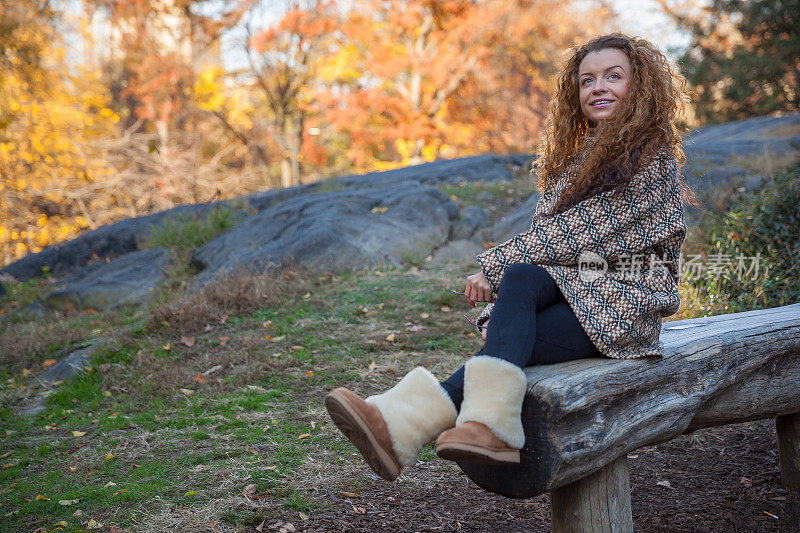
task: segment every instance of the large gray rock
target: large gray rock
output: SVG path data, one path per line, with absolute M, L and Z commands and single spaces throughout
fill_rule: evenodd
M 67 278 L 56 284 L 57 289 L 45 297 L 45 303 L 53 309 L 64 309 L 70 305 L 79 309 L 92 308 L 98 310 L 110 309 L 127 305 L 137 305 L 148 302 L 165 278 L 165 270 L 170 260 L 169 252 L 163 248 L 154 249 L 130 253 L 115 259 L 107 263 L 100 261 L 88 265 Z
M 281 266 L 295 262 L 315 269 L 339 271 L 382 265 L 397 265 L 407 262 L 419 262 L 447 240 L 451 223 L 458 215 L 458 206 L 437 188 L 412 183 L 379 189 L 333 191 L 314 195 L 305 195 L 285 201 L 250 218 L 196 250 L 192 257 L 193 262 L 205 270 L 195 278 L 194 284 L 203 284 L 221 269 L 230 270 L 240 265 L 260 270 Z
M 533 213 L 539 198 L 539 192 L 534 192 L 524 203 L 494 225 L 491 230 L 491 237 L 494 242 L 499 243 L 503 242 L 529 229 L 530 229 Z
M 486 227 L 489 223 L 489 218 L 485 211 L 476 206 L 468 206 L 462 209 L 459 219 L 453 223 L 450 238 L 452 240 L 457 240 L 470 239 L 477 231 Z
M 442 266 L 455 263 L 458 264 L 474 264 L 477 266 L 476 256 L 486 250 L 477 242 L 470 240 L 462 239 L 448 242 L 447 244 L 437 250 L 430 261 L 425 265 L 428 267 Z

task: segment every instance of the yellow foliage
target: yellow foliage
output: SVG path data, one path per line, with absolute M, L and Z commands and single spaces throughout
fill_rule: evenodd
M 95 148 L 93 142 L 112 134 L 119 116 L 108 107 L 110 98 L 99 78 L 99 73 L 79 70 L 70 73 L 64 62 L 65 53 L 58 34 L 47 24 L 47 13 L 42 12 L 38 2 L 0 0 L 0 8 L 7 30 L 0 37 L 0 50 L 5 50 L 5 61 L 0 60 L 0 180 L 0 219 L 4 222 L 0 237 L 0 260 L 4 263 L 78 233 L 82 225 L 75 222 L 73 198 L 88 183 L 102 179 L 111 172 L 101 151 Z

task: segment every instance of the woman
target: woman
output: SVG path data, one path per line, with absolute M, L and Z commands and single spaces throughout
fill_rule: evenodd
M 437 437 L 436 454 L 445 459 L 492 464 L 517 464 L 525 438 L 520 416 L 527 383 L 523 367 L 593 357 L 630 358 L 663 355 L 659 339 L 662 319 L 679 311 L 678 281 L 680 252 L 686 233 L 682 201 L 688 193 L 677 170 L 683 154 L 674 122 L 684 95 L 685 79 L 672 70 L 663 54 L 650 42 L 618 33 L 598 37 L 574 49 L 558 81 L 557 91 L 551 103 L 542 154 L 537 163 L 541 195 L 529 230 L 476 256 L 483 270 L 467 279 L 465 295 L 470 304 L 490 302 L 478 320 L 485 342 L 481 351 L 441 385 L 424 367 L 416 367 L 389 391 L 364 399 L 340 387 L 325 397 L 331 419 L 355 445 L 375 473 L 388 480 L 396 479 L 403 467 L 414 463 L 423 447 Z

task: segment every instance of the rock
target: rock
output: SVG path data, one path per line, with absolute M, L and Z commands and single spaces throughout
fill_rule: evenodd
M 192 256 L 193 262 L 205 270 L 194 279 L 193 285 L 206 283 L 219 269 L 232 270 L 237 264 L 263 270 L 296 262 L 311 268 L 332 271 L 352 270 L 381 265 L 399 265 L 405 262 L 419 262 L 447 240 L 451 223 L 458 215 L 458 206 L 437 188 L 413 183 L 384 188 L 360 190 L 348 189 L 292 198 L 249 218 L 227 232 L 216 237 L 197 250 Z
M 509 180 L 517 170 L 528 165 L 533 156 L 524 154 L 508 155 L 485 155 L 438 161 L 387 171 L 339 177 L 320 182 L 283 189 L 274 189 L 219 202 L 245 215 L 240 205 L 260 212 L 289 199 L 327 189 L 374 188 L 414 183 L 431 184 L 459 183 L 466 181 L 488 181 Z M 57 277 L 66 276 L 95 259 L 113 258 L 137 250 L 139 241 L 148 235 L 153 226 L 158 227 L 170 218 L 183 215 L 200 215 L 215 207 L 216 202 L 181 206 L 149 215 L 127 219 L 87 232 L 72 240 L 47 247 L 40 252 L 28 255 L 0 269 L 0 274 L 7 273 L 22 281 L 41 276 L 43 267 L 48 267 L 51 274 Z
M 462 209 L 460 218 L 453 223 L 450 236 L 450 240 L 457 240 L 468 239 L 474 235 L 476 231 L 483 228 L 489 224 L 489 216 L 481 209 L 475 206 L 468 206 Z
M 477 265 L 476 255 L 485 251 L 484 247 L 472 240 L 461 239 L 448 242 L 446 245 L 437 250 L 433 256 L 432 260 L 427 263 L 425 267 L 430 267 L 441 266 L 455 263 L 460 264 L 469 263 Z
M 100 347 L 108 342 L 107 338 L 102 338 L 93 344 L 77 349 L 50 367 L 42 374 L 36 378 L 39 385 L 49 388 L 56 382 L 69 380 L 83 371 L 89 363 L 92 356 Z M 30 416 L 35 415 L 46 409 L 45 400 L 54 390 L 49 389 L 33 397 L 17 411 L 17 415 Z
M 509 181 L 521 168 L 530 168 L 530 163 L 535 156 L 531 154 L 520 154 L 504 155 L 488 154 L 454 159 L 447 159 L 386 171 L 336 178 L 327 182 L 347 188 L 352 187 L 379 187 L 390 186 L 413 181 L 421 184 L 432 185 L 457 184 L 464 182 L 484 182 Z
M 0 298 L 1 298 L 5 295 L 6 291 L 6 290 L 1 280 L 0 282 Z
M 12 320 L 17 320 L 28 321 L 47 318 L 51 314 L 51 310 L 41 303 L 41 302 L 38 300 L 31 302 L 22 307 L 7 314 L 0 316 L 0 323 Z
M 533 214 L 539 198 L 539 192 L 534 192 L 524 203 L 494 225 L 491 230 L 491 238 L 496 243 L 501 243 L 521 233 L 530 229 Z
M 163 248 L 154 249 L 130 253 L 115 259 L 107 263 L 100 261 L 88 265 L 56 284 L 57 289 L 45 297 L 45 303 L 52 308 L 62 310 L 69 305 L 79 309 L 92 308 L 98 310 L 110 309 L 126 305 L 137 305 L 147 302 L 166 277 L 164 271 L 170 260 L 169 252 Z

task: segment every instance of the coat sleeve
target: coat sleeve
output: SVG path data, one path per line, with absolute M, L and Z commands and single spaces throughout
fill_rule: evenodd
M 577 265 L 580 254 L 585 251 L 593 251 L 609 262 L 622 255 L 640 252 L 676 234 L 686 234 L 677 164 L 672 154 L 663 151 L 635 174 L 629 186 L 615 195 L 605 191 L 586 199 L 560 214 L 535 219 L 531 229 L 478 255 L 477 258 L 492 289 L 496 292 L 506 268 L 513 263 L 526 263 L 560 265 Z

